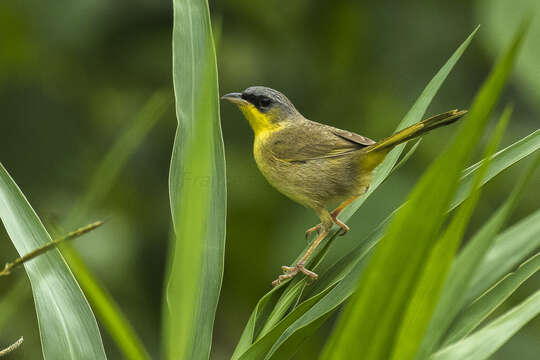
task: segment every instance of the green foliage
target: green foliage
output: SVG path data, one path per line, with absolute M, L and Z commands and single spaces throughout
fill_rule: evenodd
M 119 348 L 127 359 L 134 360 L 149 359 L 150 357 L 142 342 L 138 336 L 120 307 L 106 289 L 91 272 L 73 248 L 63 246 L 62 253 L 84 291 L 98 318 L 107 332 L 109 332 Z
M 386 242 L 390 236 L 395 240 L 385 250 L 395 258 L 381 257 L 373 272 L 374 280 L 360 289 L 358 297 L 366 299 L 361 307 L 356 300 L 356 307 L 363 315 L 347 310 L 343 317 L 347 322 L 358 321 L 359 327 L 345 329 L 339 325 L 335 333 L 351 340 L 344 343 L 330 345 L 328 352 L 339 358 L 348 357 L 347 352 L 357 353 L 358 344 L 362 343 L 361 349 L 373 349 L 371 355 L 375 359 L 392 355 L 397 359 L 413 358 L 423 339 L 433 311 L 438 311 L 438 294 L 447 295 L 441 279 L 454 277 L 455 262 L 459 262 L 467 252 L 454 259 L 454 255 L 479 196 L 478 189 L 510 166 L 538 150 L 540 143 L 539 130 L 491 156 L 510 114 L 506 112 L 485 160 L 461 171 L 466 161 L 478 140 L 507 78 L 522 35 L 521 31 L 506 57 L 498 66 L 479 94 L 452 149 L 439 159 L 421 182 L 413 197 L 378 226 L 354 250 L 332 265 L 325 264 L 323 268 L 317 267 L 328 248 L 328 243 L 314 261 L 314 268 L 321 276 L 315 284 L 305 290 L 305 280 L 294 279 L 280 292 L 274 289 L 263 297 L 252 314 L 233 355 L 233 359 L 290 359 L 306 339 L 310 337 L 328 316 L 354 292 L 361 277 L 365 282 L 365 269 L 375 246 L 381 238 Z M 535 265 L 528 265 L 512 277 L 491 296 L 489 303 L 474 317 L 484 319 L 528 277 L 536 271 Z M 444 79 L 440 74 L 449 71 L 465 48 L 470 37 L 430 84 L 413 109 L 418 110 L 418 104 L 427 105 Z M 505 260 L 499 255 L 498 265 L 503 269 L 494 275 L 492 281 L 498 281 L 529 254 L 536 244 L 529 244 L 524 247 L 513 247 L 520 252 Z M 478 274 L 490 274 L 491 256 L 476 258 L 477 265 L 470 282 L 482 284 L 485 292 L 491 283 L 475 280 Z M 466 200 L 439 241 L 430 241 L 438 233 L 445 215 Z M 382 170 L 378 169 L 372 189 L 382 182 L 395 166 L 399 153 Z M 534 163 L 521 183 L 515 189 L 509 201 L 513 203 L 534 168 Z M 503 244 L 495 240 L 488 254 L 502 254 L 502 250 L 508 243 Z M 469 298 L 471 292 L 465 292 L 464 314 L 481 293 Z M 362 198 L 344 216 L 345 220 L 364 202 Z M 533 228 L 522 237 L 529 239 L 538 232 Z M 409 274 L 410 285 L 404 286 L 402 281 L 404 274 Z M 488 226 L 495 235 L 499 228 L 488 222 Z M 399 284 L 388 282 L 387 278 L 400 278 Z M 375 295 L 380 288 L 385 288 L 385 295 Z M 395 224 L 388 227 L 389 220 L 397 221 L 399 228 Z M 395 299 L 393 308 L 386 302 Z M 425 214 L 418 216 L 419 209 L 424 209 Z M 424 109 L 416 115 L 421 119 Z M 397 312 L 392 317 L 390 309 Z M 419 225 L 411 230 L 413 223 Z M 479 243 L 474 237 L 472 243 Z M 392 270 L 395 276 L 388 275 Z M 444 180 L 439 176 L 445 174 Z
M 468 359 L 481 360 L 486 359 L 490 356 L 523 326 L 540 313 L 540 289 L 524 301 L 493 321 L 477 332 L 468 337 L 463 339 L 456 343 L 442 349 L 429 358 L 433 360 L 455 360 Z
M 477 327 L 523 283 L 540 269 L 540 253 L 538 253 L 519 266 L 517 270 L 505 276 L 502 280 L 463 310 L 461 314 L 457 317 L 449 331 L 443 345 L 453 343 L 469 333 Z
M 40 330 L 43 354 L 45 359 L 80 359 L 85 358 L 102 359 L 106 358 L 97 323 L 88 303 L 71 272 L 57 249 L 53 249 L 24 265 L 31 283 Z M 0 163 L 0 217 L 13 243 L 21 256 L 51 241 L 51 237 L 30 205 L 18 187 Z
M 496 318 L 489 317 L 528 279 L 540 269 L 540 210 L 502 231 L 539 160 L 531 164 L 498 211 L 470 239 L 462 251 L 458 251 L 484 185 L 506 169 L 540 149 L 540 129 L 493 155 L 510 113 L 506 111 L 483 160 L 462 171 L 478 141 L 506 79 L 518 47 L 518 39 L 478 95 L 451 149 L 438 158 L 418 183 L 409 198 L 340 259 L 329 261 L 328 253 L 336 247 L 336 228 L 317 250 L 309 264 L 321 277 L 310 285 L 299 276 L 266 293 L 256 304 L 232 356 L 232 360 L 291 359 L 299 349 L 343 303 L 352 298 L 332 335 L 324 357 L 341 359 L 362 351 L 365 359 L 486 359 L 540 311 L 539 292 Z M 207 0 L 174 0 L 173 75 L 178 125 L 170 166 L 169 191 L 173 226 L 163 302 L 162 355 L 168 359 L 209 359 L 214 322 L 223 274 L 226 205 L 224 148 L 221 136 L 215 51 Z M 94 316 L 59 252 L 55 250 L 25 264 L 34 294 L 45 359 L 105 357 Z M 157 92 L 128 127 L 90 177 L 90 188 L 64 220 L 64 228 L 73 228 L 110 195 L 128 159 L 163 114 L 168 103 L 166 94 Z M 342 61 L 357 61 L 348 37 L 356 31 L 349 26 L 359 20 L 351 14 L 365 6 L 346 2 L 341 5 L 313 5 L 322 15 L 333 6 L 338 12 L 329 14 L 328 32 L 333 68 L 327 73 L 321 72 L 325 101 L 334 105 L 338 99 L 344 109 L 331 108 L 330 116 L 350 117 L 353 106 L 343 93 L 352 93 L 343 80 L 349 76 Z M 70 246 L 62 252 L 100 320 L 127 359 L 151 358 L 116 302 Z M 25 253 L 51 238 L 4 168 L 0 167 L 0 215 L 19 253 Z M 309 47 L 314 36 L 324 42 L 325 31 L 309 36 L 307 41 L 298 41 L 285 19 L 295 12 L 303 27 L 308 20 L 299 4 L 276 16 L 262 3 L 264 17 L 256 19 L 258 5 L 234 2 L 227 4 L 249 22 L 257 40 L 266 31 L 272 40 L 284 37 Z M 278 56 L 250 59 L 246 51 L 221 30 L 221 21 L 213 30 L 222 36 L 227 63 L 235 63 L 234 78 L 239 84 L 254 78 L 249 66 L 268 67 L 274 81 L 287 77 L 287 70 L 274 71 L 291 58 L 291 51 L 280 51 Z M 422 119 L 436 94 L 474 36 L 476 29 L 438 72 L 397 127 L 397 131 Z M 369 191 L 341 214 L 346 222 L 384 181 L 416 153 L 420 140 L 404 154 L 405 145 L 397 146 L 377 169 Z M 389 107 L 381 96 L 393 75 L 374 71 L 364 82 L 378 84 L 358 99 L 366 109 L 377 108 L 377 119 L 394 114 L 386 109 L 400 107 L 399 100 Z M 23 282 L 0 301 L 0 322 L 5 326 L 9 320 L 4 311 L 24 297 Z M 527 52 L 526 66 L 517 65 L 522 81 L 536 58 Z M 497 2 L 487 19 L 500 19 L 502 0 Z M 57 33 L 59 43 L 69 39 L 63 27 Z M 151 194 L 137 192 L 145 206 Z M 223 356 L 223 349 L 216 349 L 216 358 Z M 284 29 L 272 31 L 271 22 Z M 242 249 L 242 260 L 252 256 Z M 491 33 L 491 42 L 503 39 Z M 229 264 L 245 270 L 244 264 Z M 246 67 L 246 71 L 238 71 L 238 64 Z M 147 273 L 155 284 L 155 273 Z M 506 31 L 514 25 L 497 27 Z M 301 89 L 318 86 L 302 84 Z M 264 213 L 259 223 L 268 221 Z
M 395 131 L 400 130 L 421 120 L 427 108 L 433 99 L 435 95 L 450 72 L 470 43 L 477 30 L 477 28 L 461 45 L 425 88 L 421 95 L 411 109 L 397 127 Z M 367 193 L 362 196 L 343 211 L 340 217 L 343 221 L 347 221 L 352 215 L 387 177 L 398 160 L 406 145 L 402 144 L 395 147 L 388 155 L 382 164 L 375 170 L 373 182 Z M 273 311 L 274 318 L 265 319 L 265 323 L 275 324 L 286 310 L 292 305 L 294 297 L 291 296 L 282 296 L 275 308 L 285 309 L 280 312 Z M 235 354 L 240 354 L 247 350 L 247 345 L 252 343 L 253 338 L 245 340 L 244 336 L 249 336 L 253 337 L 253 334 L 244 332 L 240 341 L 235 350 Z M 296 289 L 295 294 L 299 294 L 300 288 L 294 285 L 299 280 L 295 279 L 289 288 L 284 291 L 286 295 L 292 290 L 289 289 Z M 322 242 L 330 242 L 334 240 L 337 235 L 337 229 Z M 250 327 L 253 328 L 253 323 L 257 321 L 257 316 L 252 315 L 246 328 Z M 323 252 L 323 256 L 328 247 L 324 248 L 321 245 L 316 251 Z M 323 272 L 314 265 L 314 270 L 319 273 Z M 318 282 L 324 281 L 324 274 L 323 277 Z M 261 307 L 260 301 L 256 308 Z M 305 283 L 304 278 L 301 282 Z
M 443 292 L 431 319 L 418 356 L 421 359 L 434 351 L 453 319 L 467 302 L 474 299 L 475 295 L 471 296 L 466 293 L 471 277 L 477 271 L 486 252 L 492 245 L 496 235 L 500 230 L 516 204 L 529 179 L 539 163 L 535 161 L 528 169 L 515 187 L 505 203 L 497 210 L 489 220 L 473 237 L 457 258 L 444 285 Z M 482 283 L 483 288 L 487 290 L 487 285 Z
M 414 189 L 405 204 L 396 214 L 371 260 L 361 281 L 355 297 L 347 307 L 322 358 L 335 359 L 347 357 L 361 350 L 365 359 L 377 359 L 386 358 L 391 354 L 397 333 L 400 328 L 405 311 L 421 278 L 422 269 L 425 267 L 435 243 L 432 239 L 440 231 L 447 209 L 457 188 L 461 171 L 479 139 L 506 80 L 509 74 L 523 34 L 520 32 L 507 54 L 495 69 L 480 91 L 453 144 L 426 172 Z M 422 340 L 423 330 L 410 339 L 413 357 L 416 352 L 415 343 L 419 345 Z M 387 279 L 400 279 L 396 284 Z
M 475 177 L 472 194 L 466 202 L 460 207 L 448 226 L 436 242 L 426 260 L 408 305 L 397 336 L 392 355 L 392 359 L 413 359 L 430 319 L 432 313 L 437 303 L 445 278 L 460 244 L 480 196 L 480 190 L 479 186 L 489 165 L 489 161 L 484 161 Z M 489 159 L 495 151 L 499 144 L 511 114 L 511 110 L 507 108 L 500 120 L 492 140 L 486 151 L 485 158 Z
M 515 225 L 511 227 L 501 234 L 496 238 L 492 247 L 482 261 L 477 272 L 473 276 L 468 294 L 466 300 L 471 301 L 481 295 L 500 279 L 510 272 L 517 266 L 526 259 L 529 254 L 540 247 L 540 237 L 537 236 L 540 230 L 540 211 L 536 211 Z
M 210 350 L 214 318 L 222 280 L 224 255 L 226 200 L 224 153 L 219 118 L 216 60 L 207 0 L 174 0 L 173 52 L 173 76 L 178 124 L 171 162 L 169 182 L 169 188 L 174 234 L 169 256 L 169 265 L 164 306 L 164 350 L 168 359 L 208 359 Z
M 110 193 L 127 161 L 145 139 L 148 134 L 163 117 L 170 103 L 169 95 L 162 91 L 155 92 L 139 111 L 128 128 L 124 130 L 107 153 L 96 169 L 87 189 L 79 203 L 73 209 L 64 223 L 71 227 L 79 222 L 98 204 Z M 69 244 L 60 248 L 63 255 L 89 300 L 98 318 L 105 328 L 111 335 L 126 358 L 131 359 L 148 359 L 150 356 L 120 307 L 101 283 L 92 273 L 74 249 Z

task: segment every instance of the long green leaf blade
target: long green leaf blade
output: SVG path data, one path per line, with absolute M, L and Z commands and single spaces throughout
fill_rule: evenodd
M 480 196 L 481 188 L 481 182 L 489 166 L 489 161 L 484 161 L 475 178 L 472 195 L 459 209 L 444 233 L 436 243 L 428 258 L 417 283 L 399 330 L 391 359 L 398 360 L 413 359 L 417 349 L 420 344 L 432 313 L 437 303 L 445 278 L 464 235 L 466 229 Z M 490 143 L 487 148 L 484 158 L 490 159 L 499 144 L 510 117 L 511 108 L 507 108 L 501 118 Z
M 275 303 L 277 300 L 278 288 L 274 288 L 269 292 L 264 295 L 257 303 L 243 331 L 239 341 L 231 358 L 233 360 L 237 360 L 240 356 L 244 354 L 247 349 L 251 346 L 255 339 L 256 327 L 257 323 L 257 319 L 261 317 L 265 310 L 270 308 L 272 303 L 276 304 Z
M 29 262 L 24 264 L 27 273 L 31 282 L 39 325 L 44 358 L 53 360 L 62 359 L 106 359 L 105 353 L 96 320 L 88 303 L 71 272 L 57 249 L 53 249 L 48 252 Z M 40 220 L 20 190 L 0 163 L 0 217 L 14 245 L 21 256 L 51 241 L 50 237 Z
M 490 180 L 504 170 L 540 149 L 540 129 L 539 129 L 520 140 L 494 154 L 490 162 L 491 163 L 486 175 L 482 181 L 482 185 Z M 469 175 L 481 166 L 482 160 L 466 169 L 463 174 L 462 180 L 462 184 L 456 193 L 451 208 L 456 207 L 458 203 L 464 199 L 471 191 L 473 178 Z
M 450 329 L 443 345 L 444 346 L 456 342 L 470 333 L 500 305 L 525 281 L 540 270 L 540 252 L 535 255 L 519 266 L 516 271 L 508 275 L 495 286 L 476 300 L 460 314 Z M 540 231 L 535 235 L 540 237 Z
M 479 231 L 472 238 L 453 264 L 443 288 L 443 292 L 432 317 L 418 354 L 417 359 L 424 359 L 437 349 L 438 345 L 443 341 L 443 336 L 459 311 L 467 304 L 466 292 L 470 285 L 471 277 L 476 271 L 487 251 L 493 243 L 495 237 L 514 208 L 527 183 L 540 161 L 540 155 L 527 169 L 505 202 Z
M 482 360 L 488 358 L 522 327 L 528 322 L 540 313 L 540 289 L 524 301 L 477 332 L 468 337 L 441 350 L 431 356 L 429 360 Z
M 506 230 L 496 238 L 492 247 L 483 259 L 471 280 L 471 284 L 466 294 L 465 301 L 471 301 L 479 296 L 492 286 L 498 280 L 513 269 L 520 263 L 533 251 L 540 247 L 540 236 L 536 236 L 540 230 L 540 209 Z
M 238 359 L 243 360 L 256 360 L 263 359 L 274 343 L 289 326 L 301 316 L 322 297 L 331 289 L 326 289 L 326 290 L 303 302 L 288 314 L 288 316 L 283 319 L 264 335 L 248 348 L 248 350 Z
M 226 205 L 225 163 L 219 116 L 216 60 L 211 28 L 208 4 L 206 0 L 174 0 L 173 52 L 173 76 L 178 124 L 170 167 L 169 187 L 174 234 L 174 239 L 170 250 L 166 294 L 164 328 L 166 357 L 170 359 L 208 359 L 210 351 L 214 318 L 222 280 L 224 256 Z
M 322 358 L 337 359 L 348 357 L 361 350 L 365 359 L 377 359 L 386 358 L 391 350 L 400 321 L 426 257 L 433 246 L 431 239 L 441 228 L 445 213 L 457 188 L 461 171 L 480 137 L 483 129 L 508 77 L 524 33 L 521 29 L 511 46 L 479 92 L 466 119 L 449 151 L 442 155 L 427 171 L 413 190 L 407 202 L 395 216 L 384 237 L 375 252 L 361 281 L 355 299 L 348 305 Z M 389 279 L 399 279 L 398 284 L 393 284 Z M 444 173 L 444 180 L 439 175 Z

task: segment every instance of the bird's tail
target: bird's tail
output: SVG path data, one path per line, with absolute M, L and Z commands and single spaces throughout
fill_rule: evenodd
M 465 115 L 468 112 L 465 110 L 453 110 L 434 116 L 417 123 L 398 132 L 365 148 L 364 151 L 368 153 L 377 152 L 381 152 L 385 154 L 397 145 L 417 137 L 436 128 L 448 125 L 456 121 Z

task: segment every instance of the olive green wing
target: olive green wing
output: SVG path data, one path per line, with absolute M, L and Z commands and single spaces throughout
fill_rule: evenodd
M 360 147 L 364 147 L 375 144 L 375 143 L 376 142 L 371 139 L 352 132 L 328 126 L 324 126 L 331 132 L 335 135 L 349 141 L 358 145 L 360 145 Z
M 303 162 L 312 160 L 342 156 L 360 149 L 375 143 L 373 140 L 367 138 L 351 132 L 316 123 L 312 122 L 306 122 L 308 123 L 290 126 L 280 130 L 269 139 L 265 147 L 272 152 L 275 157 L 283 161 L 292 162 Z

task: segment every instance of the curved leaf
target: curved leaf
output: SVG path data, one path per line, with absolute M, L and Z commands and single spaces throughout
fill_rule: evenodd
M 466 245 L 454 262 L 444 285 L 442 294 L 430 322 L 417 357 L 420 359 L 425 358 L 438 349 L 443 340 L 443 336 L 461 309 L 468 304 L 470 297 L 467 292 L 473 277 L 486 253 L 492 244 L 496 235 L 500 230 L 517 203 L 527 183 L 540 161 L 539 155 L 525 172 L 505 202 L 491 217 Z
M 448 150 L 433 163 L 416 185 L 407 201 L 394 217 L 367 268 L 354 298 L 344 311 L 322 357 L 328 359 L 342 359 L 352 356 L 360 350 L 364 359 L 378 359 L 387 358 L 390 354 L 406 308 L 409 303 L 428 255 L 432 250 L 434 245 L 432 239 L 439 231 L 443 223 L 446 211 L 457 189 L 461 172 L 479 139 L 509 75 L 525 31 L 520 29 L 502 60 L 498 63 L 476 96 L 469 113 L 464 120 L 456 139 Z
M 525 281 L 540 270 L 540 252 L 535 255 L 519 266 L 516 271 L 508 275 L 464 310 L 454 322 L 454 324 L 450 329 L 443 344 L 445 346 L 457 341 L 467 335 L 477 327 Z M 540 238 L 540 230 L 536 236 Z
M 431 356 L 429 360 L 482 360 L 488 358 L 522 327 L 529 321 L 535 317 L 540 313 L 540 289 L 524 301 L 480 330 L 474 333 L 470 336 L 439 351 Z
M 540 236 L 537 235 L 540 231 L 540 210 L 539 210 L 507 229 L 494 240 L 494 244 L 484 257 L 472 279 L 471 284 L 466 295 L 466 301 L 470 302 L 479 296 L 492 286 L 498 280 L 513 269 L 520 263 L 533 251 L 540 248 Z
M 489 165 L 489 160 L 499 144 L 510 118 L 511 108 L 507 107 L 502 116 L 486 150 L 484 157 L 488 160 L 483 162 L 474 181 L 473 192 L 467 201 L 459 208 L 446 229 L 436 242 L 432 250 L 426 259 L 424 267 L 419 276 L 399 329 L 396 339 L 391 360 L 413 359 L 421 342 L 433 311 L 438 301 L 446 276 L 465 233 L 465 231 L 480 197 L 481 189 L 481 182 Z
M 44 358 L 53 360 L 64 359 L 106 359 L 100 333 L 93 313 L 83 293 L 65 262 L 57 249 L 53 249 L 24 264 L 31 283 L 39 326 Z M 0 217 L 14 245 L 21 256 L 51 241 L 50 237 L 40 220 L 20 190 L 0 163 Z

